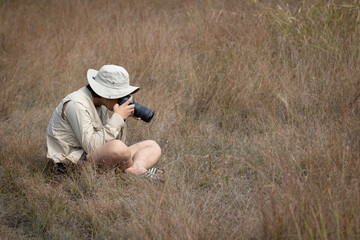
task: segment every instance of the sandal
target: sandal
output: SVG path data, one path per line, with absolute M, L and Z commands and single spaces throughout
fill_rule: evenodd
M 161 175 L 164 174 L 165 171 L 163 169 L 155 168 L 151 168 L 146 171 L 146 172 L 141 175 L 142 177 L 147 178 L 154 180 L 161 180 Z

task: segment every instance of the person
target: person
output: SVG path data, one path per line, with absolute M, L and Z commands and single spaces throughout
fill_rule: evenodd
M 67 163 L 84 164 L 91 162 L 106 168 L 115 168 L 119 167 L 127 173 L 152 177 L 156 178 L 163 173 L 163 170 L 153 167 L 158 161 L 161 155 L 161 149 L 155 141 L 151 140 L 146 140 L 130 146 L 125 145 L 127 126 L 125 121 L 130 117 L 140 120 L 134 116 L 134 104 L 130 104 L 133 98 L 132 95 L 124 104 L 118 105 L 119 99 L 137 92 L 140 88 L 129 85 L 129 74 L 123 67 L 114 65 L 105 65 L 98 71 L 90 68 L 87 72 L 88 85 L 66 96 L 57 106 L 52 116 L 46 132 L 47 146 L 47 157 L 57 164 L 66 165 Z

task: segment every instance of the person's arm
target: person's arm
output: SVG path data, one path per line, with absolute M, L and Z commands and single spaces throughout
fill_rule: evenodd
M 80 143 L 85 152 L 89 154 L 91 153 L 106 143 L 114 139 L 116 139 L 121 130 L 125 125 L 123 118 L 119 114 L 115 113 L 108 120 L 105 126 L 94 126 L 94 124 L 91 120 L 90 114 L 85 107 L 81 104 L 74 101 L 69 101 L 66 105 L 64 110 L 65 116 L 69 122 L 75 135 Z

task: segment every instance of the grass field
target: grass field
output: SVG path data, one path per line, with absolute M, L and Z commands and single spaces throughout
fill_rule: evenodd
M 360 2 L 356 0 L 340 1 L 265 1 L 209 0 L 205 1 L 178 0 L 90 1 L 72 0 L 0 0 L 0 136 L 0 239 L 360 239 Z M 134 97 L 136 101 L 153 109 L 157 113 L 151 123 L 128 121 L 128 145 L 148 138 L 158 142 L 164 152 L 157 166 L 167 170 L 166 183 L 154 183 L 114 172 L 96 169 L 74 170 L 65 175 L 57 175 L 51 172 L 45 157 L 46 149 L 45 130 L 54 109 L 62 98 L 86 84 L 86 71 L 90 68 L 97 69 L 106 64 L 121 65 L 129 71 L 131 84 L 142 88 Z

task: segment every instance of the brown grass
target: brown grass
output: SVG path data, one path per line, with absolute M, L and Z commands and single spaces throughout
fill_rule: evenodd
M 1 88 L 0 119 L 0 238 L 7 239 L 282 239 L 360 239 L 360 101 L 360 9 L 358 1 L 295 1 L 280 5 L 273 1 L 168 1 L 158 0 L 112 1 L 0 0 L 0 74 Z M 155 110 L 157 114 L 151 124 L 129 121 L 128 144 L 145 139 L 154 139 L 162 146 L 163 155 L 158 165 L 169 172 L 165 184 L 157 184 L 111 172 L 100 172 L 92 169 L 56 176 L 47 169 L 45 130 L 54 108 L 64 96 L 86 84 L 87 68 L 99 69 L 104 63 L 122 65 L 129 71 L 132 83 L 143 88 L 135 97 L 137 101 Z

